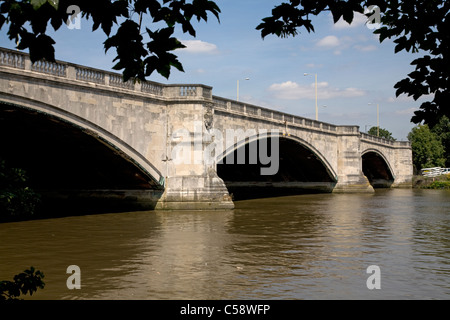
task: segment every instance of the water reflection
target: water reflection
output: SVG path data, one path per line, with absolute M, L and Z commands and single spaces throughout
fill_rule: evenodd
M 45 272 L 46 287 L 31 297 L 41 299 L 352 299 L 430 298 L 445 299 L 450 298 L 449 237 L 450 193 L 430 190 L 386 190 L 370 195 L 345 195 L 323 194 L 252 200 L 237 202 L 235 211 L 215 212 L 141 212 L 84 216 L 0 224 L 0 279 L 11 279 L 13 275 L 32 265 Z M 66 268 L 74 263 L 81 268 L 82 290 L 68 290 L 66 286 Z M 382 290 L 367 290 L 367 267 L 374 264 L 380 266 L 382 274 Z

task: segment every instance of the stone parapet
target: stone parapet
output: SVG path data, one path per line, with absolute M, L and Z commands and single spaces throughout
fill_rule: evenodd
M 412 178 L 412 156 L 410 143 L 406 141 L 392 141 L 361 133 L 358 126 L 341 126 L 314 120 L 230 99 L 214 96 L 210 86 L 199 84 L 163 84 L 150 81 L 141 82 L 134 79 L 124 82 L 120 74 L 61 61 L 32 63 L 26 53 L 0 48 L 0 102 L 14 104 L 63 119 L 79 127 L 87 133 L 98 136 L 117 150 L 118 155 L 129 158 L 154 178 L 158 191 L 152 194 L 152 201 L 157 209 L 233 209 L 233 203 L 223 180 L 217 176 L 217 159 L 210 163 L 202 157 L 212 141 L 204 138 L 214 132 L 220 132 L 224 137 L 227 130 L 242 131 L 253 130 L 257 135 L 261 132 L 278 132 L 277 138 L 291 140 L 305 148 L 322 165 L 329 176 L 329 181 L 301 181 L 297 184 L 286 183 L 285 187 L 305 188 L 310 187 L 335 192 L 373 192 L 373 188 L 363 173 L 362 156 L 366 153 L 376 153 L 386 162 L 394 180 L 391 187 L 410 187 Z M 185 150 L 191 159 L 186 162 L 174 160 L 174 151 L 182 142 L 188 146 Z M 236 146 L 242 146 L 251 136 L 236 142 Z M 283 184 L 277 183 L 272 186 L 283 189 Z M 144 191 L 138 198 L 146 197 Z

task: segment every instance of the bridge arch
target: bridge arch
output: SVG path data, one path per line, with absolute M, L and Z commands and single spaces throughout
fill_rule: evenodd
M 84 198 L 101 198 L 106 201 L 105 195 L 115 198 L 133 197 L 130 190 L 148 190 L 152 192 L 164 189 L 164 180 L 158 170 L 133 148 L 102 128 L 87 120 L 55 106 L 26 98 L 8 95 L 0 95 L 0 135 L 1 145 L 0 156 L 15 166 L 25 169 L 30 178 L 30 186 L 45 195 L 45 198 L 79 198 L 82 192 Z M 122 201 L 121 205 L 125 205 L 126 201 Z
M 230 147 L 216 157 L 218 174 L 224 181 L 227 187 L 236 199 L 245 198 L 253 198 L 257 196 L 261 196 L 297 194 L 311 192 L 331 192 L 337 182 L 337 174 L 330 164 L 320 151 L 303 139 L 296 136 L 283 134 L 277 130 L 261 135 L 251 135 L 239 141 L 234 145 Z M 270 161 L 278 161 L 276 173 L 263 175 L 261 168 L 275 165 L 271 163 L 261 164 L 260 158 L 266 152 Z M 249 164 L 250 145 L 257 146 L 258 155 L 258 163 Z M 240 152 L 245 155 L 245 164 L 238 161 Z M 278 147 L 278 158 L 273 157 L 273 147 Z M 226 163 L 230 155 L 234 160 L 233 164 Z M 261 144 L 268 146 L 261 155 Z
M 362 169 L 364 174 L 374 188 L 389 188 L 394 183 L 395 177 L 393 169 L 386 156 L 382 152 L 374 148 L 370 148 L 365 150 L 361 153 L 362 161 Z

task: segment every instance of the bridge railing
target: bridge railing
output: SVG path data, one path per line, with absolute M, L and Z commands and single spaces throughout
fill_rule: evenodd
M 27 59 L 27 55 L 23 53 L 16 51 L 11 50 L 2 48 L 0 48 L 0 65 L 11 67 L 19 69 L 25 69 L 25 60 Z
M 340 130 L 340 126 L 333 125 L 328 123 L 313 120 L 290 114 L 250 104 L 237 101 L 216 96 L 213 96 L 213 101 L 215 105 L 215 108 L 223 110 L 232 113 L 236 113 L 267 120 L 275 122 L 278 122 L 287 126 L 294 126 L 311 128 L 322 131 L 336 133 Z M 351 132 L 353 132 L 353 127 L 351 127 Z
M 364 133 L 361 133 L 361 139 L 364 140 L 372 142 L 379 143 L 384 145 L 388 145 L 398 147 L 410 147 L 411 143 L 408 141 L 395 141 L 387 139 Z
M 111 72 L 74 64 L 62 61 L 51 62 L 45 61 L 38 61 L 32 64 L 28 54 L 15 50 L 0 48 L 0 65 L 16 69 L 54 76 L 72 81 L 76 81 L 109 87 L 115 90 L 126 90 L 148 94 L 166 99 L 196 99 L 213 101 L 216 108 L 232 113 L 236 113 L 280 123 L 286 126 L 296 126 L 336 134 L 342 134 L 361 135 L 361 139 L 371 142 L 398 147 L 410 147 L 410 143 L 406 141 L 393 141 L 358 132 L 359 126 L 339 126 L 273 110 L 258 106 L 229 99 L 213 96 L 211 87 L 199 84 L 176 84 L 166 85 L 150 81 L 142 82 L 131 80 L 124 82 L 121 74 Z
M 32 64 L 28 54 L 18 51 L 4 48 L 0 48 L 0 66 L 4 66 L 53 76 L 81 82 L 103 85 L 117 89 L 130 90 L 161 97 L 179 99 L 212 99 L 212 88 L 201 84 L 191 84 L 187 85 L 183 84 L 166 85 L 150 81 L 143 82 L 132 79 L 126 82 L 123 81 L 122 74 L 110 72 L 66 62 L 62 61 L 51 62 L 45 61 L 38 61 Z
M 450 174 L 450 168 L 432 167 L 434 168 L 425 168 L 421 169 L 421 172 L 423 176 L 430 177 L 435 177 L 440 176 L 446 174 Z
M 383 138 L 377 137 L 363 133 L 360 133 L 358 126 L 338 126 L 323 122 L 317 121 L 286 113 L 250 104 L 237 101 L 216 96 L 213 96 L 213 101 L 216 108 L 232 113 L 236 113 L 276 122 L 287 125 L 301 127 L 339 134 L 361 135 L 361 139 L 395 147 L 410 147 L 411 145 L 409 141 L 394 141 Z

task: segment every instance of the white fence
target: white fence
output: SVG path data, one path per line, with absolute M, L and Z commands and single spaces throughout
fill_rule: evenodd
M 425 168 L 421 169 L 422 175 L 428 177 L 434 177 L 450 173 L 450 168 L 445 168 L 435 167 L 433 168 Z

